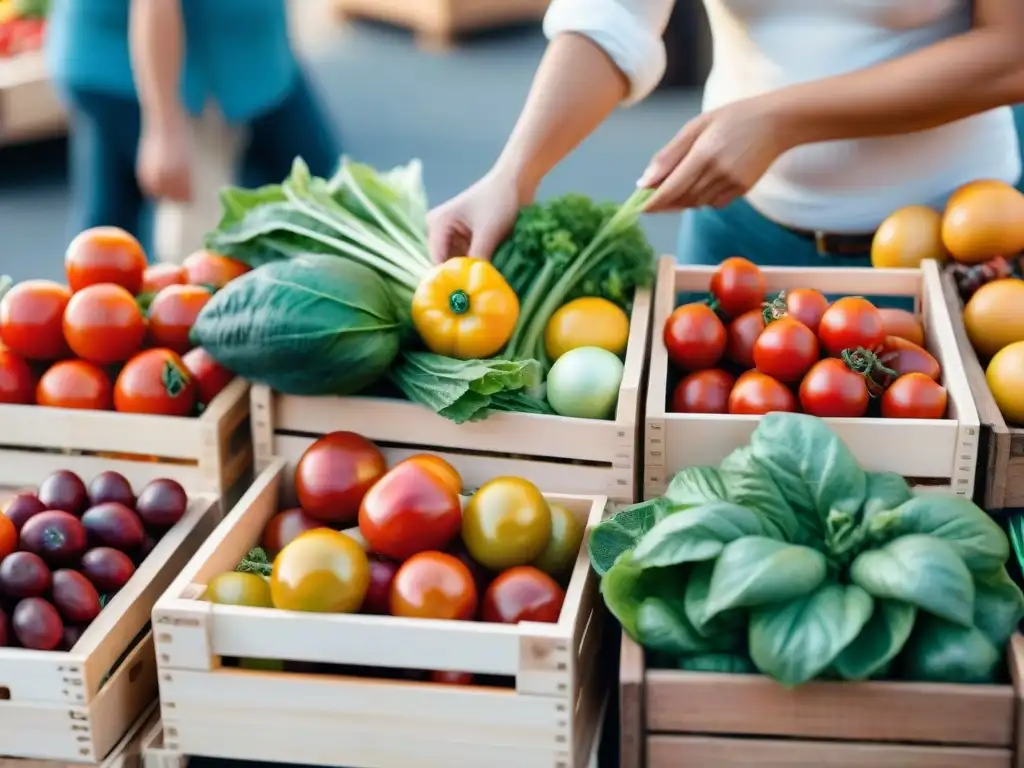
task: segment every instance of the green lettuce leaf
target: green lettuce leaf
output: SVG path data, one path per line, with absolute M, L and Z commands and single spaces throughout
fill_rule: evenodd
M 988 683 L 996 681 L 1003 660 L 999 651 L 978 628 L 971 626 L 960 626 L 933 616 L 921 616 L 900 658 L 902 677 L 913 680 L 969 684 Z
M 837 657 L 833 666 L 841 677 L 848 680 L 864 680 L 875 676 L 887 669 L 890 663 L 902 650 L 913 630 L 918 611 L 914 605 L 894 600 L 876 600 L 871 618 L 855 638 Z
M 591 533 L 589 541 L 589 549 L 592 567 L 599 575 L 604 576 L 623 552 L 632 550 L 640 539 L 658 523 L 667 517 L 685 508 L 674 504 L 665 497 L 658 498 L 623 508 L 596 526 Z
M 1004 566 L 990 574 L 975 578 L 975 601 L 974 624 L 989 640 L 997 648 L 1003 648 L 1024 616 L 1024 593 L 1011 579 Z
M 662 567 L 714 559 L 720 554 L 726 544 L 742 537 L 764 534 L 764 526 L 757 514 L 749 509 L 726 502 L 718 501 L 690 508 L 665 518 L 644 535 L 633 551 L 633 561 L 642 567 Z

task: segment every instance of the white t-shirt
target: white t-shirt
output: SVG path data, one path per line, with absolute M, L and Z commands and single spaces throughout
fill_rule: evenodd
M 868 233 L 893 211 L 909 204 L 941 206 L 954 189 L 972 179 L 991 178 L 1016 183 L 1021 173 L 1021 159 L 1011 110 L 1007 106 L 925 131 L 895 136 L 825 142 L 800 146 L 782 155 L 746 197 L 751 204 L 769 218 L 790 227 L 834 233 Z M 705 111 L 794 84 L 829 77 L 885 62 L 971 29 L 971 0 L 704 0 L 713 36 L 713 67 L 704 91 Z M 586 35 L 603 48 L 629 78 L 632 86 L 629 103 L 649 95 L 665 72 L 665 50 L 661 39 L 675 0 L 553 0 L 544 23 L 549 38 L 566 31 Z

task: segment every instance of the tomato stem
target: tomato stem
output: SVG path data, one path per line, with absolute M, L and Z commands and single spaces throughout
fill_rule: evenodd
M 161 375 L 162 382 L 166 392 L 171 398 L 176 397 L 184 391 L 190 382 L 189 374 L 180 366 L 171 360 L 167 360 L 163 368 Z
M 847 349 L 842 351 L 841 358 L 850 370 L 863 376 L 867 382 L 869 394 L 876 398 L 885 385 L 874 378 L 875 373 L 883 374 L 886 378 L 894 378 L 898 375 L 896 371 L 886 366 L 876 353 L 865 348 L 861 347 L 854 349 Z
M 766 325 L 787 315 L 787 307 L 785 291 L 780 291 L 778 295 L 772 300 L 764 305 L 762 312 L 764 321 Z
M 709 294 L 703 301 L 709 308 L 717 314 L 720 310 L 721 306 L 720 302 L 713 294 Z

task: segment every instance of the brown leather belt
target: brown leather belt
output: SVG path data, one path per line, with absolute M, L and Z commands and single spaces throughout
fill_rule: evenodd
M 863 256 L 870 253 L 874 233 L 864 234 L 836 234 L 819 231 L 813 231 L 797 229 L 786 227 L 793 233 L 814 243 L 818 254 L 823 257 L 834 258 Z

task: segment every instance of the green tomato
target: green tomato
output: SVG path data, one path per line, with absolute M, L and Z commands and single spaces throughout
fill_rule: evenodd
M 584 532 L 584 527 L 572 512 L 563 506 L 556 504 L 549 504 L 551 516 L 551 535 L 544 551 L 532 564 L 538 569 L 555 578 L 563 576 L 572 568 L 577 559 Z
M 598 347 L 580 347 L 566 352 L 554 363 L 547 377 L 547 399 L 553 410 L 561 416 L 597 419 L 608 419 L 614 415 L 619 390 L 623 374 L 623 363 L 613 353 Z

